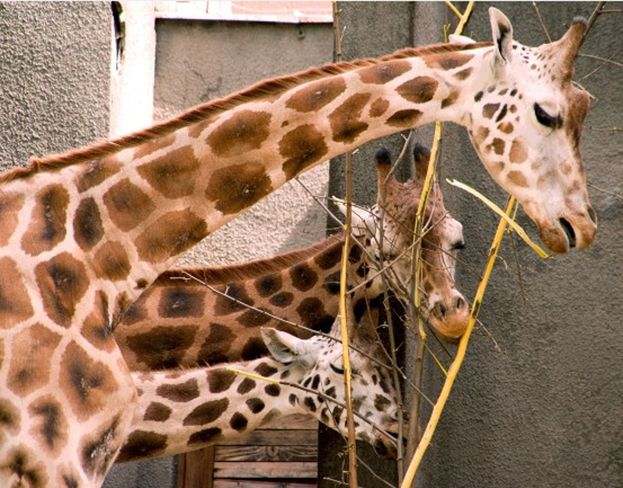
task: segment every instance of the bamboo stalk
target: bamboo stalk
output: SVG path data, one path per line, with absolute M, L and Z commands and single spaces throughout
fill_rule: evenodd
M 483 276 L 480 282 L 472 304 L 470 316 L 467 328 L 459 343 L 455 358 L 449 368 L 447 377 L 423 435 L 407 470 L 401 488 L 410 488 L 420 463 L 429 445 L 453 385 L 464 359 L 469 339 L 478 315 L 486 289 L 507 225 L 506 219 L 501 219 L 491 245 L 488 258 Z M 505 211 L 507 215 L 511 213 L 515 204 L 515 197 L 510 197 Z

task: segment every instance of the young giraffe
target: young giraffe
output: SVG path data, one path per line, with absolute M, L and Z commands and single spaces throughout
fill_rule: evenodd
M 277 317 L 313 330 L 328 332 L 338 312 L 339 274 L 343 244 L 342 236 L 333 236 L 305 249 L 239 265 L 189 270 L 172 270 L 165 273 L 129 308 L 114 334 L 129 367 L 132 371 L 183 368 L 199 365 L 255 359 L 267 353 L 258 327 L 275 327 L 302 337 L 310 337 L 308 331 L 272 318 Z M 423 286 L 426 299 L 422 307 L 432 326 L 444 337 L 455 339 L 464 333 L 468 317 L 467 302 L 454 285 L 454 260 L 457 250 L 463 246 L 462 227 L 446 210 L 440 190 L 435 183 L 430 199 L 428 217 L 434 224 L 423 238 L 424 260 Z M 377 176 L 380 196 L 384 194 L 383 239 L 385 264 L 408 249 L 412 241 L 412 229 L 430 153 L 421 146 L 408 144 L 403 153 L 415 167 L 416 178 L 403 184 L 388 174 L 391 164 L 387 151 L 381 149 L 377 155 Z M 357 240 L 351 243 L 350 265 L 356 272 L 356 283 L 369 282 L 353 297 L 358 314 L 386 288 L 377 272 L 381 265 L 378 247 L 380 239 L 374 229 L 379 223 L 379 201 L 371 213 L 355 208 L 354 229 Z M 410 266 L 408 253 L 393 264 L 392 269 L 407 284 Z M 367 252 L 361 252 L 359 246 L 365 246 Z
M 204 447 L 217 441 L 247 434 L 272 418 L 298 414 L 310 415 L 347 436 L 346 415 L 343 415 L 344 383 L 342 364 L 342 344 L 338 341 L 321 335 L 302 340 L 286 332 L 261 327 L 261 334 L 271 355 L 249 361 L 211 367 L 131 373 L 140 394 L 130 434 L 116 461 L 134 461 L 151 457 L 179 454 Z M 352 399 L 354 406 L 357 438 L 371 443 L 379 453 L 392 456 L 396 453 L 395 438 L 384 433 L 395 433 L 397 428 L 398 400 L 389 370 L 356 351 L 351 352 L 353 372 Z M 363 324 L 350 328 L 351 342 L 383 365 L 387 357 L 381 350 L 374 329 Z M 288 381 L 289 385 L 279 385 L 246 377 L 230 371 L 226 367 L 232 367 L 278 380 Z M 337 319 L 330 335 L 338 339 L 340 325 Z M 328 397 L 336 399 L 339 404 L 330 401 Z
M 202 238 L 300 172 L 373 139 L 436 120 L 454 121 L 468 127 L 483 163 L 502 187 L 515 195 L 538 226 L 544 243 L 557 252 L 589 246 L 595 232 L 578 145 L 581 125 L 588 109 L 588 95 L 571 84 L 574 59 L 587 23 L 575 21 L 561 40 L 531 50 L 513 42 L 511 23 L 498 10 L 490 9 L 494 44 L 447 45 L 405 50 L 385 58 L 337 64 L 261 83 L 239 93 L 192 109 L 178 118 L 122 138 L 34 161 L 30 167 L 11 171 L 1 177 L 0 271 L 13 279 L 0 283 L 0 419 L 0 486 L 99 486 L 122 443 L 131 420 L 137 394 L 129 371 L 111 332 L 128 305 L 179 256 Z

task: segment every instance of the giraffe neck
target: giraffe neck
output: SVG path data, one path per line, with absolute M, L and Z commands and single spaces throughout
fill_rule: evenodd
M 274 327 L 304 338 L 311 336 L 309 329 L 328 333 L 338 313 L 339 274 L 343 243 L 342 236 L 332 236 L 322 242 L 305 249 L 242 265 L 190 270 L 173 270 L 165 273 L 131 306 L 114 332 L 114 336 L 130 369 L 134 371 L 183 368 L 254 359 L 267 354 L 266 348 L 258 333 L 259 327 Z M 351 240 L 350 283 L 360 283 L 369 269 L 365 263 L 365 255 Z M 356 290 L 353 302 L 358 315 L 365 309 L 363 298 L 374 298 L 366 295 L 368 289 L 364 286 Z M 273 318 L 258 311 L 265 311 L 278 318 Z
M 274 416 L 283 416 L 305 412 L 291 397 L 297 393 L 293 387 L 275 384 L 237 374 L 222 367 L 196 368 L 182 371 L 133 372 L 132 376 L 139 392 L 139 397 L 130 433 L 117 461 L 133 461 L 150 457 L 178 454 L 210 445 L 219 440 L 230 439 L 249 433 Z M 275 379 L 283 379 L 293 383 L 303 378 L 303 370 L 299 365 L 285 366 L 269 357 L 247 362 L 235 363 L 228 366 Z

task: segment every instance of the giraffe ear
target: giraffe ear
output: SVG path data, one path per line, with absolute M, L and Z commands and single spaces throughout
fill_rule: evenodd
M 496 64 L 507 64 L 511 60 L 512 42 L 513 30 L 512 25 L 507 17 L 499 10 L 493 7 L 489 7 L 489 12 L 493 41 L 496 51 Z
M 373 229 L 372 224 L 374 220 L 374 214 L 368 210 L 358 207 L 353 206 L 351 214 L 351 224 L 352 228 L 365 229 L 369 230 Z M 336 197 L 332 198 L 339 211 L 345 216 L 347 211 L 346 205 L 344 201 Z
M 310 350 L 308 341 L 299 338 L 289 333 L 272 328 L 261 328 L 261 332 L 262 338 L 271 355 L 278 361 L 284 364 L 289 364 L 295 362 L 301 362 L 307 365 L 311 365 L 310 356 Z

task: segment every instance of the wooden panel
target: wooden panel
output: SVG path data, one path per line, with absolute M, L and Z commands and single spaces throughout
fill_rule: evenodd
M 317 445 L 318 431 L 316 430 L 291 431 L 287 430 L 256 430 L 242 441 L 240 439 L 227 441 L 219 441 L 219 445 L 239 445 L 242 443 L 249 445 L 302 445 Z
M 213 472 L 215 448 L 212 446 L 200 450 L 187 453 L 178 456 L 177 475 L 177 488 L 213 488 Z
M 215 453 L 215 461 L 261 462 L 262 461 L 299 461 L 308 462 L 317 461 L 318 453 L 317 444 L 306 446 L 277 446 L 273 445 L 265 446 L 251 446 L 247 445 L 233 446 L 216 446 Z
M 307 482 L 295 481 L 290 482 L 284 481 L 277 481 L 245 480 L 240 480 L 220 479 L 214 481 L 214 488 L 317 488 L 317 481 L 311 481 Z
M 298 414 L 294 414 L 283 417 L 275 417 L 261 426 L 261 430 L 270 429 L 294 430 L 298 429 L 303 430 L 318 430 L 319 421 L 308 415 Z
M 253 462 L 249 463 L 229 462 L 214 462 L 214 478 L 300 478 L 317 478 L 317 462 Z

